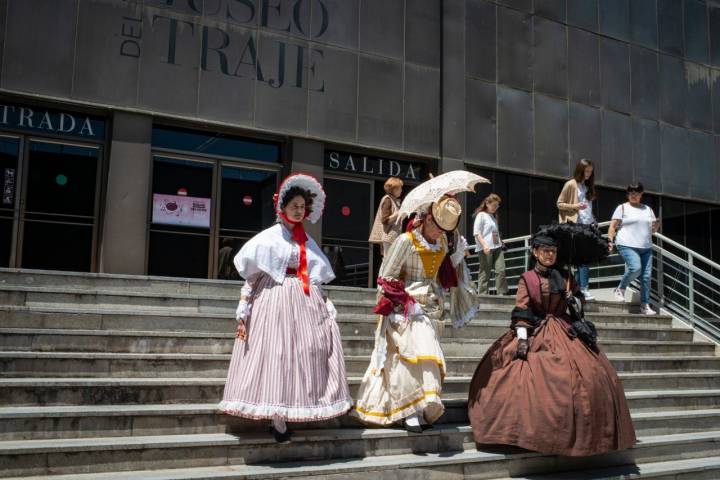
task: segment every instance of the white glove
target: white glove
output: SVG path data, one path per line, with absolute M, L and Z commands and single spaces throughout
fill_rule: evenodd
M 516 332 L 518 339 L 522 340 L 526 340 L 527 338 L 527 328 L 525 327 L 516 327 Z
M 251 309 L 251 305 L 245 300 L 240 300 L 240 301 L 236 310 L 236 320 L 239 322 L 245 320 L 250 314 Z
M 455 251 L 450 257 L 452 262 L 453 266 L 457 266 L 464 258 L 465 252 L 468 248 L 468 243 L 464 236 L 458 234 L 458 240 Z
M 333 320 L 337 320 L 337 311 L 332 301 L 328 298 L 327 298 L 325 302 L 326 310 L 327 308 L 328 313 Z

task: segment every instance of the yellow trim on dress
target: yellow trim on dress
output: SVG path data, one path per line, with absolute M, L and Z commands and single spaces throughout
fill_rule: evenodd
M 384 417 L 389 417 L 418 403 L 424 400 L 429 396 L 439 396 L 439 392 L 433 390 L 429 391 L 424 391 L 422 396 L 403 406 L 393 409 L 389 413 L 373 411 L 367 411 L 358 406 L 355 407 L 356 411 L 362 414 L 367 416 Z

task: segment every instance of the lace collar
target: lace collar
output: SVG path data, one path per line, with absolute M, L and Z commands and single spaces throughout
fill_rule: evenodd
M 424 249 L 434 252 L 438 252 L 442 247 L 442 242 L 439 237 L 435 244 L 430 244 L 420 232 L 418 228 L 412 231 L 414 236 Z

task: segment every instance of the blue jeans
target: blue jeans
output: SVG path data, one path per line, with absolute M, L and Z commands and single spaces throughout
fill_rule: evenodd
M 590 271 L 589 266 L 585 265 L 581 265 L 577 267 L 576 276 L 576 280 L 579 285 L 581 289 L 588 289 L 589 285 L 589 277 Z
M 649 294 L 651 278 L 652 262 L 652 248 L 637 248 L 620 245 L 617 245 L 618 252 L 625 261 L 625 271 L 618 288 L 625 290 L 631 282 L 639 277 L 641 286 L 641 303 L 645 304 L 649 303 Z

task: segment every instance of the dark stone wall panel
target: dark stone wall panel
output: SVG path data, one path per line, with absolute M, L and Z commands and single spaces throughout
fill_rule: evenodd
M 405 57 L 406 61 L 436 68 L 440 68 L 440 54 L 442 18 L 442 11 L 441 0 L 414 0 L 406 3 L 406 22 Z
M 694 0 L 684 0 L 684 22 L 685 52 L 686 57 L 691 60 L 707 64 L 709 55 L 708 48 L 708 21 L 707 6 L 704 1 Z
M 495 84 L 488 83 L 473 79 L 466 79 L 466 86 L 467 103 L 466 112 L 466 158 L 471 161 L 483 164 L 493 165 L 497 163 L 497 139 L 496 88 Z
M 658 45 L 658 31 L 657 0 L 630 0 L 631 39 L 632 42 L 649 48 L 656 49 Z
M 406 65 L 405 78 L 405 99 L 404 132 L 405 150 L 430 155 L 439 155 L 440 109 L 440 71 L 436 69 L 430 69 L 422 66 Z
M 569 110 L 569 133 L 570 155 L 570 164 L 573 165 L 583 158 L 588 158 L 598 165 L 601 163 L 601 114 L 600 110 L 580 104 L 571 102 Z
M 309 94 L 309 133 L 314 136 L 352 141 L 356 138 L 358 78 L 358 59 L 356 54 L 343 50 L 323 47 L 324 58 L 317 76 L 323 79 L 321 86 L 322 91 L 318 91 L 320 86 L 314 84 Z
M 688 146 L 687 131 L 684 129 L 667 125 L 661 125 L 661 158 L 663 189 L 664 193 L 683 196 L 687 195 L 689 190 L 688 186 L 689 168 Z
M 517 11 L 502 7 L 498 7 L 497 17 L 498 21 L 498 82 L 507 85 L 531 91 L 533 85 L 532 70 L 533 61 L 531 44 L 532 32 L 532 16 Z
M 496 11 L 497 7 L 493 4 L 482 0 L 467 0 L 466 19 L 465 25 L 466 31 L 466 74 L 494 82 L 496 81 L 496 49 L 497 45 L 496 36 L 497 31 L 496 18 Z
M 688 141 L 690 160 L 689 164 L 690 176 L 690 196 L 697 198 L 715 199 L 717 195 L 716 184 L 716 180 L 718 172 L 718 166 L 715 156 L 715 144 L 714 137 L 710 134 L 693 131 L 688 131 Z
M 686 117 L 686 106 L 687 88 L 684 67 L 682 60 L 665 55 L 660 55 L 660 113 L 661 119 L 669 123 L 679 126 L 684 126 Z
M 562 97 L 567 97 L 567 38 L 566 27 L 559 23 L 539 17 L 534 18 L 534 42 L 535 46 L 534 85 L 536 91 L 551 94 Z
M 591 105 L 599 105 L 601 101 L 600 88 L 599 43 L 597 35 L 569 27 L 568 36 L 568 62 L 569 96 L 571 100 Z
M 7 13 L 2 73 L 2 86 L 9 89 L 67 97 L 71 95 L 73 76 L 73 60 L 76 30 L 77 0 L 38 0 L 36 1 L 10 1 L 7 6 Z
M 632 136 L 632 121 L 630 116 L 604 110 L 602 117 L 602 161 L 599 176 L 605 184 L 621 187 L 627 185 L 628 180 L 632 178 L 632 149 L 633 145 Z
M 497 0 L 497 3 L 502 4 L 515 9 L 521 10 L 532 13 L 533 11 L 533 0 Z
M 710 61 L 713 66 L 720 66 L 720 6 L 714 5 L 709 5 L 708 11 L 709 21 L 709 33 Z
M 635 118 L 632 125 L 633 143 L 633 157 L 634 179 L 643 183 L 647 190 L 658 191 L 662 190 L 661 172 L 660 137 L 660 131 L 658 122 L 654 121 Z
M 315 36 L 321 31 L 325 18 L 318 2 L 309 2 L 312 10 L 311 14 L 312 20 L 312 28 L 310 32 L 313 40 L 320 42 L 327 43 L 353 49 L 357 49 L 358 45 L 358 37 L 359 21 L 358 4 L 360 0 L 323 0 L 322 3 L 324 5 L 327 17 L 327 26 L 325 32 L 320 36 Z
M 399 59 L 403 58 L 404 50 L 404 27 L 405 19 L 404 0 L 361 0 L 360 7 L 360 31 L 359 38 L 361 52 L 374 53 Z
M 659 46 L 660 50 L 670 54 L 682 56 L 684 54 L 683 39 L 683 2 L 676 0 L 658 0 L 658 20 Z
M 403 96 L 402 69 L 402 64 L 393 60 L 374 57 L 361 56 L 359 72 L 358 135 L 358 140 L 362 143 L 400 148 L 402 144 Z
M 711 69 L 710 73 L 711 79 L 712 111 L 713 109 L 713 131 L 716 133 L 720 133 L 720 70 Z
M 534 146 L 535 170 L 542 173 L 563 176 L 567 176 L 569 172 L 568 151 L 568 105 L 566 101 L 560 100 L 542 95 L 536 94 L 535 99 L 534 121 L 535 125 Z
M 546 17 L 564 23 L 566 20 L 567 4 L 567 0 L 535 0 L 534 4 L 535 12 L 538 15 Z M 571 3 L 576 0 L 570 0 Z
M 632 75 L 631 96 L 632 110 L 633 114 L 652 119 L 657 119 L 659 111 L 659 78 L 658 53 L 643 48 L 633 47 L 631 51 L 631 77 Z
M 630 18 L 630 0 L 599 0 L 600 30 L 603 34 L 622 40 L 629 41 L 631 37 Z
M 600 56 L 601 90 L 602 102 L 605 107 L 617 111 L 626 112 L 630 112 L 630 70 L 629 49 L 627 45 L 623 43 L 608 39 L 602 39 L 600 42 Z
M 598 0 L 572 0 L 567 3 L 567 20 L 568 24 L 572 25 L 593 31 L 597 31 L 598 27 Z
M 498 86 L 498 164 L 503 167 L 532 170 L 533 128 L 533 117 L 531 113 L 533 109 L 532 94 L 522 91 Z
M 710 73 L 709 68 L 692 63 L 686 63 L 686 77 L 688 86 L 687 105 L 687 126 L 708 131 L 712 130 L 712 110 Z

